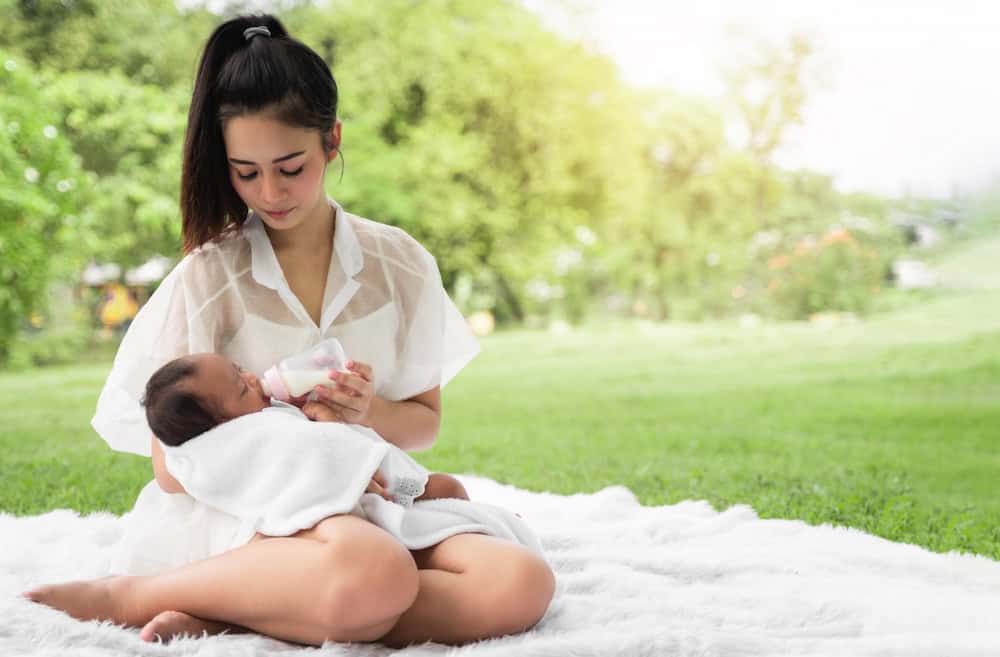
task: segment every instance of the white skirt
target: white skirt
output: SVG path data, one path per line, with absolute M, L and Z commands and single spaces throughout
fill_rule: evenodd
M 228 551 L 246 544 L 256 534 L 252 527 L 244 524 L 236 517 L 208 506 L 183 493 L 167 494 L 152 480 L 142 489 L 132 510 L 122 517 L 125 524 L 123 537 L 115 547 L 115 553 L 112 559 L 112 571 L 117 574 L 138 575 L 156 574 Z

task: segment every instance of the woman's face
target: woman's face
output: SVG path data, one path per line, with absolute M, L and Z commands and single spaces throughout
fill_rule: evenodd
M 232 185 L 247 206 L 256 212 L 268 227 L 277 230 L 287 230 L 295 227 L 314 215 L 328 212 L 323 180 L 327 163 L 336 157 L 336 150 L 326 154 L 322 147 L 320 134 L 316 130 L 286 125 L 264 112 L 230 119 L 225 122 L 223 131 Z M 339 122 L 330 134 L 334 144 L 339 144 L 340 138 Z

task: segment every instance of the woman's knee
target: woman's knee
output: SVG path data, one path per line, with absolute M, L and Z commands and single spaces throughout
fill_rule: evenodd
M 496 582 L 486 607 L 494 609 L 497 626 L 490 633 L 494 635 L 519 633 L 532 627 L 543 618 L 553 598 L 555 591 L 555 575 L 545 560 L 538 556 L 525 550 L 518 552 L 516 557 L 512 557 L 502 573 L 502 581 Z
M 331 639 L 341 641 L 367 641 L 377 637 L 369 637 L 372 627 L 390 626 L 415 602 L 419 584 L 419 577 L 415 562 L 407 549 L 389 534 L 365 521 L 363 525 L 347 526 L 326 533 L 328 540 L 323 541 L 327 556 L 325 571 L 318 575 L 328 579 L 324 595 L 319 605 L 320 613 L 329 625 Z

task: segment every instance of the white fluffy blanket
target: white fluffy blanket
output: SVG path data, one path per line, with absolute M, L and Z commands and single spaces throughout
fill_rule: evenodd
M 0 514 L 0 655 L 149 656 L 307 655 L 410 656 L 422 655 L 621 656 L 890 655 L 905 657 L 1000 656 L 1000 563 L 985 558 L 958 554 L 934 554 L 914 546 L 889 542 L 851 529 L 810 526 L 798 521 L 761 520 L 745 505 L 717 513 L 702 501 L 643 508 L 626 488 L 612 487 L 594 494 L 566 496 L 526 492 L 477 477 L 462 476 L 472 498 L 507 507 L 522 514 L 537 531 L 558 576 L 557 595 L 543 623 L 528 633 L 453 649 L 430 643 L 394 653 L 377 645 L 328 644 L 321 649 L 308 649 L 253 635 L 241 635 L 179 640 L 165 646 L 141 643 L 136 630 L 74 621 L 61 613 L 17 598 L 17 592 L 39 583 L 104 575 L 108 566 L 108 548 L 121 534 L 119 519 L 106 513 L 82 517 L 65 510 L 22 519 Z

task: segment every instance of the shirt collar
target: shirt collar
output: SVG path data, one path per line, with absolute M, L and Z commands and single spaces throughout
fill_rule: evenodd
M 285 285 L 284 277 L 272 245 L 267 235 L 263 222 L 255 212 L 251 211 L 242 227 L 243 234 L 250 244 L 252 265 L 251 273 L 257 283 L 276 290 Z M 335 209 L 335 230 L 333 242 L 334 252 L 334 260 L 348 279 L 353 278 L 363 267 L 363 256 L 360 244 L 346 213 L 336 201 L 328 197 L 328 203 Z

